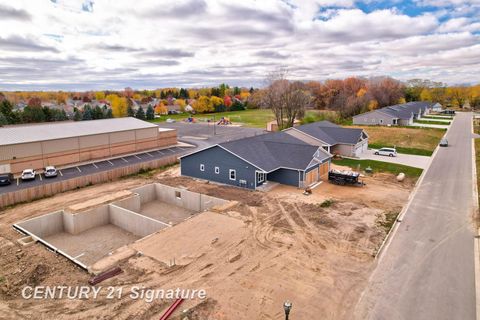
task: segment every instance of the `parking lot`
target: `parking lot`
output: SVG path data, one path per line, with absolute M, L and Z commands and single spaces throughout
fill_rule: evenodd
M 156 159 L 160 159 L 167 156 L 174 155 L 179 156 L 186 153 L 191 152 L 192 148 L 175 146 L 174 147 L 158 150 L 140 153 L 117 158 L 99 161 L 66 168 L 59 169 L 57 177 L 47 178 L 41 173 L 37 173 L 34 180 L 26 181 L 22 181 L 18 176 L 10 186 L 0 186 L 0 193 L 5 193 L 27 188 L 37 185 L 51 183 L 59 181 L 66 180 L 77 177 L 96 173 L 109 170 L 113 168 L 117 168 Z
M 176 129 L 178 134 L 178 139 L 185 142 L 196 145 L 199 149 L 207 147 L 215 144 L 265 133 L 263 129 L 235 126 L 217 125 L 202 123 L 190 123 L 180 122 L 170 123 L 162 122 L 157 125 L 162 128 L 169 128 Z

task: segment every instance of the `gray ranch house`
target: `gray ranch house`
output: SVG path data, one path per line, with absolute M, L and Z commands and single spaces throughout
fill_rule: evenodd
M 395 125 L 406 126 L 413 125 L 413 120 L 418 119 L 434 110 L 441 110 L 441 104 L 423 101 L 416 101 L 402 104 L 393 105 L 361 114 L 353 116 L 353 124 L 362 125 Z
M 335 155 L 341 155 L 347 157 L 360 157 L 360 155 L 368 149 L 368 135 L 363 129 L 353 128 L 344 128 L 328 121 L 321 121 L 285 129 L 284 132 L 293 136 L 298 139 L 303 141 L 308 144 L 322 147 L 328 152 Z
M 257 189 L 265 183 L 271 181 L 302 188 L 312 185 L 322 180 L 327 180 L 332 155 L 321 147 L 314 145 L 310 145 L 284 132 L 275 132 L 217 144 L 184 156 L 180 157 L 181 175 L 252 189 Z

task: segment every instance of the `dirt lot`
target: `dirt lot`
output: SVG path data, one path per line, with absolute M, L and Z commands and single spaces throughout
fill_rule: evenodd
M 0 318 L 74 319 L 158 319 L 171 301 L 156 300 L 152 303 L 131 299 L 126 295 L 120 299 L 108 300 L 103 293 L 97 300 L 24 300 L 21 296 L 21 289 L 27 285 L 85 285 L 90 276 L 69 262 L 37 244 L 29 247 L 20 247 L 15 241 L 21 236 L 10 227 L 12 223 L 116 191 L 128 189 L 157 180 L 165 184 L 187 187 L 193 191 L 240 202 L 225 213 L 200 214 L 168 230 L 168 234 L 162 231 L 143 240 L 131 247 L 152 243 L 150 250 L 118 263 L 125 271 L 120 275 L 100 285 L 129 288 L 138 285 L 148 288 L 179 288 L 206 289 L 207 300 L 188 300 L 179 309 L 190 308 L 190 319 L 282 319 L 282 302 L 287 299 L 293 301 L 292 319 L 349 319 L 348 311 L 356 299 L 372 265 L 372 255 L 383 240 L 385 232 L 382 222 L 389 211 L 400 211 L 412 187 L 411 182 L 397 183 L 393 176 L 384 174 L 365 178 L 367 186 L 363 188 L 343 187 L 323 183 L 309 196 L 303 196 L 301 190 L 281 185 L 267 193 L 255 192 L 212 184 L 177 176 L 178 167 L 152 178 L 131 178 L 61 194 L 54 197 L 15 207 L 0 213 Z M 169 266 L 168 257 L 177 255 L 176 266 Z M 181 319 L 178 312 L 175 319 Z

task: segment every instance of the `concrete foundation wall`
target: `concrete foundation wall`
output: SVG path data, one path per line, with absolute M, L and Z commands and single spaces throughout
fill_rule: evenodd
M 110 223 L 118 227 L 134 234 L 140 237 L 144 237 L 168 226 L 156 220 L 155 220 L 136 213 L 132 211 L 114 205 L 109 206 L 110 219 Z
M 130 197 L 117 201 L 113 202 L 112 204 L 126 209 L 135 212 L 140 212 L 141 208 L 141 196 L 137 194 L 135 194 L 131 197 Z
M 156 188 L 155 184 L 150 184 L 131 190 L 131 191 L 138 194 L 139 195 L 141 204 L 144 204 L 158 199 L 157 198 Z
M 32 233 L 38 237 L 45 237 L 64 231 L 63 216 L 64 212 L 62 210 L 31 219 L 17 223 L 18 226 Z
M 109 224 L 109 212 L 108 205 L 104 205 L 82 212 L 74 214 L 64 213 L 63 217 L 64 225 L 64 231 L 71 234 L 78 234 L 92 228 L 104 225 Z
M 182 207 L 194 211 L 202 211 L 207 210 L 214 206 L 224 204 L 228 201 L 225 200 L 209 196 L 193 192 L 183 189 L 173 187 L 160 184 L 155 184 L 157 200 L 170 204 Z

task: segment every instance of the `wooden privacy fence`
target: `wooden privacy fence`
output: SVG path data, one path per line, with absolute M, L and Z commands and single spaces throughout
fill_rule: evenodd
M 29 188 L 19 190 L 2 194 L 0 194 L 0 209 L 15 204 L 34 200 L 82 187 L 106 182 L 115 180 L 125 176 L 138 173 L 142 169 L 153 169 L 168 165 L 173 164 L 178 160 L 175 154 L 167 157 L 121 167 L 109 170 L 69 179 L 51 183 L 43 184 Z

